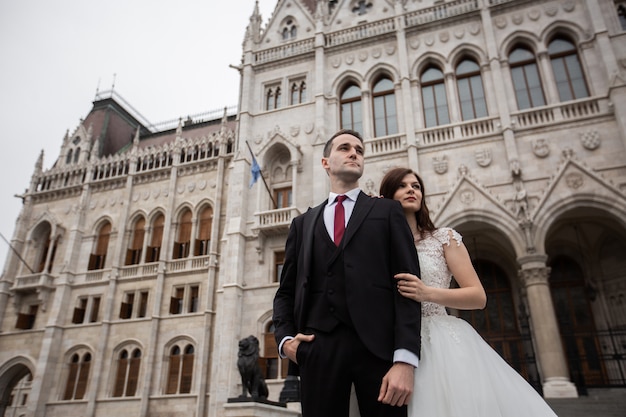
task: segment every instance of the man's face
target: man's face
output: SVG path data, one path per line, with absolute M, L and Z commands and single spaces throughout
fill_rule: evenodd
M 362 176 L 364 167 L 364 150 L 362 142 L 357 138 L 349 134 L 343 134 L 336 137 L 333 141 L 329 156 L 322 158 L 322 165 L 329 175 L 336 177 L 341 180 L 348 183 L 356 181 Z

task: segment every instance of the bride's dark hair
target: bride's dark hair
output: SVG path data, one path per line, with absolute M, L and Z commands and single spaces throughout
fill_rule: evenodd
M 381 182 L 380 189 L 380 193 L 384 198 L 393 199 L 395 193 L 400 187 L 405 176 L 410 174 L 415 176 L 420 185 L 422 194 L 421 208 L 415 215 L 417 222 L 417 227 L 421 234 L 424 232 L 431 232 L 435 230 L 435 226 L 430 218 L 429 210 L 426 203 L 425 196 L 425 189 L 423 181 L 417 173 L 411 169 L 407 168 L 394 168 L 387 172 Z

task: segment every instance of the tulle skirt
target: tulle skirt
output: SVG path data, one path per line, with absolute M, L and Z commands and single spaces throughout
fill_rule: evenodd
M 556 415 L 535 389 L 499 356 L 466 321 L 452 316 L 431 316 L 422 318 L 422 351 L 419 365 L 415 372 L 414 392 L 409 407 L 408 417 L 555 417 Z

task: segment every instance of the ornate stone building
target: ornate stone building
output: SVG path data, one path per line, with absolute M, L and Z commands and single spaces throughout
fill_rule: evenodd
M 43 155 L 36 164 L 11 243 L 19 255 L 9 254 L 0 282 L 0 416 L 111 416 L 228 415 L 227 399 L 242 392 L 236 362 L 238 340 L 251 334 L 258 337 L 271 400 L 278 400 L 288 368 L 277 357 L 272 335 L 272 301 L 281 267 L 285 240 L 291 219 L 325 199 L 329 188 L 320 164 L 324 141 L 341 126 L 360 130 L 366 139 L 366 167 L 361 187 L 374 195 L 385 171 L 394 166 L 410 166 L 422 174 L 435 224 L 460 230 L 489 297 L 485 311 L 455 312 L 470 321 L 494 348 L 547 398 L 583 395 L 587 387 L 626 386 L 626 111 L 626 18 L 624 1 L 546 0 L 280 0 L 266 25 L 255 8 L 245 33 L 238 107 L 216 114 L 197 115 L 172 126 L 152 126 L 113 92 L 99 93 L 88 116 L 64 140 L 53 168 L 43 170 Z M 251 181 L 252 151 L 261 166 L 262 179 Z

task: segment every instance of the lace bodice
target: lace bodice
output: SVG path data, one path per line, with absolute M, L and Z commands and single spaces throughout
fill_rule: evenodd
M 444 245 L 451 245 L 451 237 L 455 242 L 458 247 L 462 241 L 462 237 L 456 230 L 446 227 L 435 230 L 432 234 L 428 234 L 416 243 L 416 247 L 420 264 L 421 276 L 422 281 L 428 286 L 442 288 L 449 288 L 452 276 L 447 265 L 444 255 Z M 422 316 L 447 315 L 445 307 L 434 303 L 426 302 L 422 302 Z

